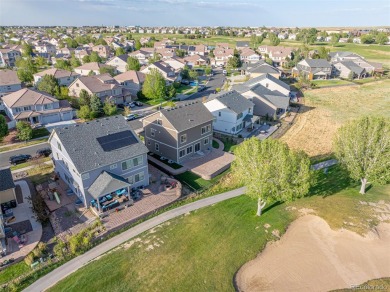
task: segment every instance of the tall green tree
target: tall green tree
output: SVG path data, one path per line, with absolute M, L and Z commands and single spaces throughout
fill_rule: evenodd
M 166 94 L 166 82 L 162 74 L 156 69 L 151 69 L 149 73 L 146 75 L 144 83 L 142 90 L 143 95 L 147 98 L 150 99 L 160 99 L 165 98 Z
M 157 53 L 153 53 L 153 56 L 149 58 L 149 63 L 152 63 L 160 61 L 161 58 L 159 54 Z
M 56 59 L 56 64 L 54 65 L 56 68 L 66 70 L 71 71 L 72 69 L 70 62 L 68 60 L 58 59 L 57 61 Z
M 23 51 L 22 55 L 25 57 L 31 57 L 32 53 L 33 53 L 33 49 L 31 45 L 25 42 L 24 44 L 23 42 L 22 49 L 22 53 Z
M 85 65 L 85 63 L 90 63 L 91 62 L 90 57 L 89 55 L 85 55 L 82 59 L 82 61 Z
M 367 182 L 382 184 L 390 183 L 390 118 L 368 116 L 357 120 L 349 122 L 338 130 L 334 143 L 334 150 L 339 161 L 348 171 L 352 179 L 361 180 L 361 186 L 360 193 L 365 194 Z
M 241 63 L 239 58 L 236 56 L 232 56 L 234 57 L 229 58 L 227 62 L 227 66 L 230 68 L 236 68 L 240 67 Z
M 340 35 L 338 34 L 332 34 L 331 37 L 330 43 L 331 43 L 333 47 L 334 45 L 335 47 L 336 43 L 337 45 L 340 39 Z
M 7 122 L 4 116 L 2 115 L 0 115 L 0 141 L 5 137 L 8 135 L 9 131 L 8 132 L 8 127 Z
M 29 123 L 22 121 L 20 121 L 16 123 L 17 135 L 18 139 L 22 141 L 26 141 L 32 139 L 33 133 L 31 126 Z
M 102 67 L 99 69 L 99 73 L 101 74 L 105 74 L 106 73 L 110 74 L 110 76 L 115 76 L 115 68 L 113 67 Z
M 139 40 L 136 40 L 134 46 L 136 50 L 140 50 L 142 46 Z
M 263 36 L 259 36 L 253 35 L 251 37 L 251 42 L 250 40 L 251 46 L 253 49 L 257 49 L 259 45 L 263 42 Z
M 118 56 L 126 54 L 126 52 L 124 48 L 120 47 L 118 47 L 115 51 L 115 56 Z
M 71 66 L 74 68 L 81 66 L 81 63 L 79 59 L 75 57 L 75 54 L 72 54 L 70 61 Z
M 389 39 L 387 34 L 383 32 L 378 33 L 375 38 L 375 42 L 378 44 L 383 45 L 388 42 L 389 42 Z
M 103 104 L 100 98 L 95 94 L 94 93 L 91 97 L 90 104 L 91 114 L 93 117 L 97 117 L 101 115 L 103 112 Z
M 280 40 L 275 33 L 269 33 L 268 35 L 269 41 L 270 39 L 270 44 L 273 46 L 275 46 L 279 45 L 280 41 Z
M 113 102 L 108 99 L 106 99 L 103 106 L 103 110 L 106 116 L 111 116 L 116 114 L 117 112 L 117 107 Z
M 236 158 L 232 166 L 232 171 L 236 178 L 243 182 L 247 189 L 247 195 L 257 200 L 257 216 L 261 216 L 262 210 L 268 203 L 276 201 L 290 201 L 308 194 L 310 186 L 313 182 L 313 177 L 310 170 L 310 161 L 307 155 L 302 152 L 296 152 L 289 149 L 287 145 L 278 140 L 268 139 L 261 141 L 255 137 L 243 141 L 235 150 L 235 154 Z
M 44 57 L 40 56 L 38 56 L 35 61 L 36 61 L 36 63 L 39 67 L 43 67 L 47 65 L 46 59 Z
M 51 95 L 59 95 L 60 93 L 60 87 L 57 79 L 52 75 L 46 75 L 42 77 L 37 86 L 38 90 L 46 92 L 50 94 Z
M 97 52 L 92 52 L 90 56 L 89 55 L 90 62 L 96 62 L 100 63 L 102 62 L 102 58 L 99 56 Z
M 128 70 L 132 70 L 139 71 L 141 67 L 139 60 L 135 57 L 131 56 L 127 58 L 127 64 L 126 69 Z
M 84 89 L 81 89 L 79 95 L 79 104 L 82 105 L 88 105 L 88 106 L 90 105 L 91 97 L 89 93 Z
M 16 60 L 17 74 L 19 78 L 22 82 L 32 82 L 33 80 L 33 74 L 37 72 L 37 69 L 31 57 L 28 57 L 24 58 L 19 58 Z
M 87 120 L 91 119 L 91 110 L 89 106 L 87 105 L 82 105 L 78 111 L 77 109 L 77 117 L 81 119 Z
M 193 80 L 196 80 L 198 77 L 199 76 L 197 71 L 193 70 L 190 70 L 189 73 L 189 78 Z
M 371 44 L 375 42 L 374 36 L 370 34 L 365 34 L 360 37 L 362 43 L 365 44 Z

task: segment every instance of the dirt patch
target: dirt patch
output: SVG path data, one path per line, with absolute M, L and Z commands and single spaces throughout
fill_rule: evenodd
M 244 265 L 238 272 L 236 278 L 239 291 L 327 291 L 335 289 L 347 288 L 365 282 L 370 279 L 386 277 L 390 276 L 390 253 L 388 252 L 390 244 L 390 223 L 381 223 L 375 230 L 370 232 L 364 237 L 350 231 L 342 229 L 337 231 L 332 230 L 322 218 L 312 215 L 307 215 L 299 218 L 291 225 L 281 240 L 267 246 L 263 252 L 255 259 Z

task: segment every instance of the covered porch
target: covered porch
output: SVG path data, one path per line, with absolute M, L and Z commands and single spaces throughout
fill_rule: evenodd
M 93 211 L 98 216 L 105 212 L 113 209 L 118 207 L 124 203 L 128 203 L 132 204 L 133 201 L 130 196 L 131 190 L 131 184 L 129 183 L 123 178 L 114 174 L 104 171 L 99 176 L 91 186 L 88 190 L 89 194 L 94 198 L 90 202 Z

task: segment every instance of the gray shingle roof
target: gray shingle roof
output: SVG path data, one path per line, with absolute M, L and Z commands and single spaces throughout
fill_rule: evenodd
M 272 91 L 260 84 L 257 84 L 251 88 L 251 91 L 255 93 L 257 95 L 267 100 L 278 108 L 286 109 L 289 105 L 289 97 L 275 91 Z
M 228 108 L 237 114 L 241 113 L 249 108 L 254 106 L 254 104 L 238 92 L 234 90 L 232 90 L 228 92 L 222 92 L 217 94 L 213 94 L 209 97 L 208 101 L 214 100 L 215 99 L 219 101 L 223 104 Z
M 354 72 L 355 74 L 360 75 L 365 69 L 361 67 L 352 61 L 341 61 L 340 63 L 342 64 L 350 70 Z
M 290 86 L 282 81 L 269 74 L 264 74 L 257 77 L 251 79 L 237 86 L 235 84 L 232 88 L 241 93 L 242 93 L 249 90 L 247 89 L 261 82 L 259 81 L 265 80 L 263 79 L 268 79 L 273 82 L 284 88 L 288 90 L 290 90 Z
M 12 176 L 11 171 L 9 167 L 5 168 L 0 169 L 0 191 L 4 191 L 10 189 L 15 188 L 15 185 Z
M 88 191 L 91 195 L 93 198 L 97 199 L 102 196 L 109 194 L 116 191 L 120 189 L 126 188 L 131 185 L 123 178 L 114 174 L 110 173 L 106 171 L 103 171 L 96 179 L 90 187 L 89 187 Z
M 274 67 L 268 64 L 264 63 L 257 66 L 255 66 L 249 69 L 248 68 L 248 72 L 253 73 L 262 73 L 279 74 L 280 72 Z
M 250 47 L 250 43 L 246 41 L 237 41 L 236 43 L 236 47 Z
M 213 116 L 204 105 L 200 102 L 190 102 L 183 105 L 169 109 L 163 109 L 160 111 L 173 126 L 178 132 L 184 131 L 186 130 L 211 121 L 213 120 Z
M 136 136 L 131 128 L 123 118 L 123 116 L 116 116 L 108 117 L 95 120 L 86 123 L 74 125 L 59 129 L 55 129 L 53 133 L 57 134 L 58 137 L 61 142 L 63 150 L 67 152 L 69 156 L 79 173 L 82 173 L 121 161 L 147 153 L 148 149 Z M 138 142 L 110 151 L 104 151 L 97 138 L 105 137 L 105 139 L 110 136 L 121 132 L 125 132 L 134 136 L 128 138 L 134 138 Z
M 327 60 L 323 59 L 305 59 L 306 63 L 312 68 L 319 67 L 331 67 L 331 65 Z

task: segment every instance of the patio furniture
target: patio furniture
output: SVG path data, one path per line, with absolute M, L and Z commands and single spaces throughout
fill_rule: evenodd
M 48 186 L 49 188 L 49 189 L 54 191 L 55 189 L 56 191 L 57 186 L 56 182 L 51 182 L 51 184 L 50 182 Z
M 110 201 L 114 198 L 110 195 L 106 195 L 105 198 L 108 200 L 106 201 Z

